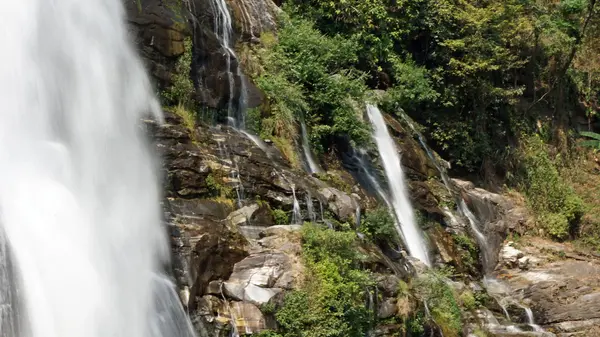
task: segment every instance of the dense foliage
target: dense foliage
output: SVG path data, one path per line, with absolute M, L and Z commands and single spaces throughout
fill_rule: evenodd
M 361 258 L 357 251 L 356 234 L 351 232 L 338 232 L 328 229 L 323 229 L 313 224 L 306 223 L 303 228 L 302 233 L 304 262 L 307 269 L 304 282 L 301 288 L 286 295 L 283 307 L 279 308 L 275 314 L 279 327 L 278 334 L 270 332 L 266 335 L 289 337 L 303 336 L 311 337 L 337 336 L 342 337 L 364 337 L 373 323 L 374 315 L 365 305 L 368 292 L 373 286 L 373 282 L 368 272 L 360 270 L 359 265 Z
M 553 3 L 532 0 L 470 1 L 424 0 L 398 1 L 382 0 L 308 1 L 292 0 L 288 11 L 316 23 L 316 27 L 327 36 L 341 36 L 356 43 L 354 68 L 368 74 L 367 82 L 371 87 L 388 89 L 390 109 L 401 107 L 428 128 L 429 138 L 435 141 L 437 149 L 454 161 L 456 166 L 472 170 L 478 169 L 484 161 L 500 157 L 522 127 L 531 128 L 540 114 L 550 114 L 560 126 L 574 113 L 582 113 L 580 105 L 590 117 L 596 113 L 599 90 L 598 64 L 599 12 L 594 0 L 570 0 Z

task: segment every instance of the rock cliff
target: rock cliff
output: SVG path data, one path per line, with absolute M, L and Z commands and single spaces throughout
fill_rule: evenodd
M 255 334 L 265 330 L 277 330 L 277 323 L 267 306 L 280 302 L 286 293 L 299 287 L 306 275 L 302 252 L 301 227 L 305 220 L 338 229 L 355 230 L 361 214 L 383 205 L 354 164 L 339 158 L 325 175 L 310 175 L 293 167 L 273 144 L 230 127 L 198 123 L 190 128 L 179 115 L 166 111 L 166 123 L 162 126 L 153 121 L 144 122 L 163 161 L 165 222 L 171 239 L 173 273 L 181 298 L 200 336 L 228 336 L 232 332 L 239 334 Z M 536 239 L 509 243 L 505 239 L 509 233 L 516 235 L 529 216 L 524 208 L 505 196 L 492 193 L 461 180 L 444 181 L 440 165 L 430 158 L 410 129 L 393 118 L 386 120 L 403 154 L 402 161 L 409 179 L 411 201 L 421 218 L 420 225 L 427 235 L 435 267 L 451 271 L 440 277 L 460 300 L 463 336 L 479 336 L 486 331 L 490 336 L 597 336 L 600 323 L 600 262 L 596 256 L 583 254 L 572 247 Z M 254 44 L 263 33 L 275 31 L 278 8 L 271 0 L 126 0 L 126 7 L 133 37 L 159 90 L 172 86 L 178 57 L 191 52 L 192 64 L 188 74 L 194 83 L 196 100 L 203 108 L 240 110 L 262 104 L 262 94 L 247 78 L 234 52 L 236 45 Z M 380 324 L 371 330 L 377 336 L 407 335 L 406 326 L 388 321 L 397 316 L 408 317 L 425 303 L 424 313 L 430 310 L 417 291 L 409 295 L 398 291 L 402 284 L 412 284 L 428 273 L 426 268 L 388 244 L 378 246 L 364 240 L 360 247 L 366 257 L 364 268 L 376 275 L 375 300 L 368 301 Z M 227 32 L 223 22 L 223 9 L 231 13 L 233 31 Z M 457 211 L 461 200 L 478 221 L 476 226 L 464 212 Z M 427 330 L 432 335 L 444 335 L 434 318 Z M 375 160 L 371 164 L 375 177 L 383 176 Z M 192 40 L 192 50 L 186 50 L 186 39 Z M 485 243 L 477 238 L 477 230 L 485 236 Z M 477 305 L 467 301 L 477 296 Z M 532 317 L 525 307 L 532 307 Z

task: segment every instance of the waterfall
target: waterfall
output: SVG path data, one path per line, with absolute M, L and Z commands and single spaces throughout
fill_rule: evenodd
M 301 129 L 302 145 L 303 151 L 305 156 L 309 171 L 312 174 L 322 172 L 319 166 L 316 162 L 313 156 L 311 151 L 310 146 L 308 139 L 308 135 L 304 121 L 301 121 Z
M 307 192 L 306 197 L 307 210 L 308 216 L 311 222 L 315 223 L 317 219 L 317 217 L 314 210 L 314 206 L 311 194 L 309 193 L 311 192 Z
M 426 264 L 430 265 L 425 242 L 414 218 L 413 210 L 408 198 L 404 177 L 399 155 L 392 138 L 389 133 L 384 119 L 379 109 L 375 106 L 367 104 L 367 112 L 374 129 L 373 137 L 377 145 L 388 183 L 390 189 L 392 206 L 398 221 L 396 228 L 400 236 L 402 237 L 410 255 L 417 258 Z
M 169 247 L 165 229 L 162 225 L 158 176 L 158 163 L 152 155 L 141 120 L 151 112 L 160 121 L 160 109 L 142 64 L 128 40 L 121 0 L 24 0 L 0 2 L 0 17 L 3 27 L 0 42 L 11 53 L 4 53 L 0 65 L 0 95 L 2 99 L 0 134 L 0 220 L 10 248 L 10 259 L 18 279 L 19 301 L 22 305 L 22 325 L 25 337 L 141 337 L 194 336 L 188 325 L 183 331 L 171 327 L 187 320 L 171 284 L 157 285 L 155 281 L 169 257 Z M 166 323 L 159 329 L 154 329 L 154 322 L 157 318 Z M 160 301 L 170 301 L 168 307 L 161 306 Z
M 232 127 L 243 130 L 245 128 L 244 111 L 246 104 L 246 97 L 245 78 L 238 63 L 235 67 L 235 74 L 232 69 L 232 61 L 237 59 L 235 52 L 232 48 L 233 45 L 232 40 L 233 35 L 232 20 L 229 10 L 227 6 L 226 0 L 210 0 L 211 8 L 214 14 L 214 19 L 213 30 L 224 52 L 229 89 L 229 97 L 227 105 L 228 117 L 228 121 Z M 235 96 L 235 78 L 239 78 L 240 84 L 239 91 L 240 93 L 238 102 L 234 102 Z
M 296 196 L 295 187 L 293 184 L 291 187 L 293 195 L 293 207 L 292 224 L 301 224 L 302 220 L 301 212 L 299 203 Z
M 473 213 L 469 209 L 461 195 L 456 197 L 457 211 L 463 216 L 467 218 L 470 228 L 474 235 L 479 247 L 483 254 L 482 257 L 482 262 L 485 274 L 492 266 L 488 265 L 493 261 L 492 254 L 493 253 L 487 243 L 487 239 L 480 229 L 481 223 Z M 422 147 L 440 174 L 443 183 L 448 191 L 452 194 L 450 179 L 444 167 L 440 164 L 438 159 L 434 156 L 433 152 L 429 147 L 423 136 L 415 127 L 413 123 L 405 114 L 401 113 L 402 118 L 405 120 L 413 132 L 417 137 Z M 451 214 L 449 211 L 445 214 Z

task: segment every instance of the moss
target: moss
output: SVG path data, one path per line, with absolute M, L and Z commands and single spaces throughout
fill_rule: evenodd
M 169 111 L 182 118 L 183 124 L 189 132 L 191 138 L 194 140 L 196 139 L 195 131 L 196 121 L 196 117 L 195 113 L 188 109 L 182 104 L 178 103 L 175 107 L 165 109 Z
M 331 170 L 324 173 L 318 173 L 316 174 L 319 179 L 325 182 L 327 182 L 334 187 L 346 193 L 351 193 L 352 186 L 345 181 L 344 180 L 341 175 L 343 173 L 339 173 L 335 170 Z
M 469 311 L 473 310 L 477 308 L 477 302 L 472 292 L 468 290 L 466 290 L 460 295 L 458 299 L 462 307 Z
M 272 137 L 271 141 L 272 140 L 274 144 L 281 152 L 284 158 L 289 162 L 292 167 L 297 169 L 301 168 L 300 161 L 297 150 L 293 144 L 292 138 Z

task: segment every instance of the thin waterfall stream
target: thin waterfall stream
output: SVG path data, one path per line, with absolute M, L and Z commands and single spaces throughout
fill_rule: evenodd
M 475 216 L 461 196 L 456 196 L 457 212 L 467 219 L 470 228 L 482 253 L 482 263 L 484 271 L 484 276 L 483 283 L 489 292 L 496 297 L 506 317 L 510 320 L 510 316 L 503 302 L 512 303 L 522 308 L 525 312 L 528 320 L 528 324 L 536 331 L 545 331 L 535 323 L 533 313 L 531 309 L 510 296 L 510 292 L 501 281 L 490 275 L 490 271 L 494 268 L 491 265 L 493 253 L 487 243 L 487 239 L 481 228 L 484 224 Z M 411 120 L 403 113 L 399 114 L 417 137 L 424 151 L 436 167 L 447 190 L 452 194 L 452 186 L 448 175 L 444 167 L 440 164 L 438 159 L 434 156 L 433 152 L 429 147 L 424 137 L 416 128 Z M 445 214 L 454 222 L 458 221 L 449 209 L 445 209 Z M 509 326 L 516 331 L 520 331 L 516 326 Z
M 402 237 L 410 255 L 417 258 L 427 265 L 431 265 L 428 255 L 425 241 L 421 232 L 416 223 L 412 206 L 408 198 L 406 183 L 399 155 L 393 140 L 389 133 L 384 119 L 379 109 L 375 106 L 367 104 L 367 112 L 372 124 L 374 128 L 373 137 L 377 145 L 388 182 L 391 196 L 391 202 L 397 220 L 396 227 L 398 234 Z

